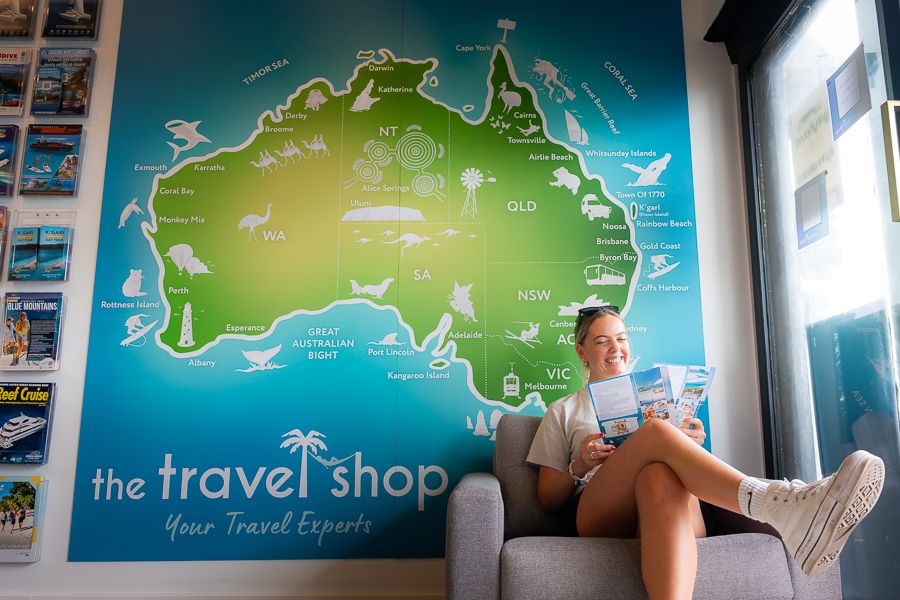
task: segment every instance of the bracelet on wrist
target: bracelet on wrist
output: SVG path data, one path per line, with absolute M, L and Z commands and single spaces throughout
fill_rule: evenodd
M 573 469 L 575 461 L 575 458 L 569 463 L 567 471 L 569 475 L 576 484 L 578 486 L 582 486 L 586 484 L 588 480 L 584 477 L 580 477 L 575 474 Z

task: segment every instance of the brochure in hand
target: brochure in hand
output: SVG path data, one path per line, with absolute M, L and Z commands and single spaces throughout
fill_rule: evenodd
M 673 365 L 657 365 L 647 370 L 589 383 L 588 389 L 601 431 L 607 444 L 620 445 L 646 421 L 656 418 L 664 419 L 675 425 L 681 424 L 693 417 L 706 395 L 714 372 L 713 368 Z
M 666 367 L 672 384 L 676 407 L 674 424 L 681 426 L 687 423 L 695 417 L 697 411 L 706 399 L 715 374 L 715 368 L 706 366 L 664 365 L 654 365 Z

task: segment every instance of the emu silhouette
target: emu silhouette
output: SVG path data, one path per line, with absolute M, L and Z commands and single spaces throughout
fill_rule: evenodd
M 257 226 L 265 224 L 270 218 L 270 212 L 272 205 L 271 203 L 267 205 L 266 213 L 262 216 L 253 214 L 249 214 L 241 219 L 238 225 L 238 229 L 239 231 L 245 228 L 249 228 L 248 237 L 248 242 L 250 241 L 251 235 L 253 239 L 258 241 L 255 233 L 255 229 Z

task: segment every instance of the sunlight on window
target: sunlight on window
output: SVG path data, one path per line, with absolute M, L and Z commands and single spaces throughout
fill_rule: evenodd
M 887 269 L 874 171 L 873 140 L 870 131 L 871 119 L 878 119 L 878 110 L 871 110 L 834 142 L 830 131 L 822 131 L 818 140 L 810 141 L 811 136 L 806 136 L 802 150 L 807 156 L 795 156 L 784 164 L 785 175 L 793 180 L 795 189 L 807 181 L 812 169 L 825 170 L 828 189 L 827 235 L 796 252 L 796 262 L 807 324 L 815 323 L 884 298 L 888 291 L 884 283 Z M 806 36 L 785 55 L 782 65 L 785 105 L 790 121 L 801 119 L 811 111 L 827 112 L 824 83 L 860 44 L 857 28 L 857 14 L 852 0 L 835 0 L 823 7 L 811 22 Z M 822 125 L 829 129 L 830 122 Z

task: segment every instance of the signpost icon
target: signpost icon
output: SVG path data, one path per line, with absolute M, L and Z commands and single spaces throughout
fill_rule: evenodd
M 506 43 L 507 39 L 507 33 L 511 30 L 515 30 L 516 26 L 516 22 L 511 20 L 505 19 L 499 19 L 498 22 L 497 27 L 504 30 L 503 37 L 502 35 L 501 43 Z

